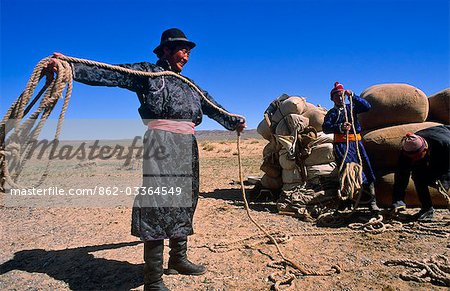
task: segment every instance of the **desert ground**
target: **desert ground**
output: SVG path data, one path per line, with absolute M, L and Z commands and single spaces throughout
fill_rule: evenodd
M 143 245 L 137 238 L 130 235 L 131 206 L 103 207 L 11 207 L 6 205 L 4 192 L 0 214 L 2 239 L 0 243 L 0 290 L 143 290 Z M 192 261 L 206 265 L 209 272 L 200 276 L 164 275 L 164 281 L 171 290 L 269 290 L 273 285 L 268 276 L 278 270 L 268 265 L 271 261 L 280 259 L 274 245 L 267 243 L 268 239 L 239 240 L 259 235 L 260 231 L 248 220 L 239 186 L 236 141 L 233 136 L 217 133 L 199 135 L 201 186 L 199 204 L 195 215 L 194 228 L 195 234 L 189 237 L 189 257 Z M 304 222 L 294 217 L 277 214 L 276 203 L 269 201 L 250 202 L 252 217 L 269 231 L 296 235 L 280 246 L 285 255 L 294 261 L 315 271 L 326 271 L 338 264 L 342 272 L 328 276 L 298 276 L 290 285 L 282 285 L 282 289 L 289 287 L 293 290 L 447 290 L 449 289 L 429 282 L 421 283 L 403 280 L 399 276 L 408 269 L 402 266 L 387 266 L 383 262 L 394 259 L 426 260 L 433 255 L 450 256 L 450 244 L 448 236 L 422 232 L 387 231 L 379 234 L 363 232 L 353 232 L 346 226 L 335 228 L 319 227 L 313 222 Z M 75 187 L 92 187 L 96 185 L 139 186 L 141 182 L 140 164 L 136 163 L 127 168 L 119 168 L 117 163 L 101 160 L 90 163 L 55 163 L 43 185 L 63 184 Z M 263 147 L 267 142 L 253 134 L 244 134 L 242 138 L 243 171 L 245 176 L 257 176 L 262 174 L 259 169 Z M 450 222 L 449 210 L 441 209 L 436 216 L 436 221 Z M 29 179 L 37 179 L 40 172 L 36 170 Z M 230 246 L 223 249 L 213 248 L 221 244 Z M 165 265 L 168 258 L 168 246 L 165 252 Z M 414 213 L 418 209 L 410 209 L 407 213 Z

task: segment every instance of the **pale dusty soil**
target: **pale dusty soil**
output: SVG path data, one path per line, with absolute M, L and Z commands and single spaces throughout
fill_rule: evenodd
M 7 207 L 1 206 L 0 213 L 2 239 L 0 243 L 0 290 L 81 290 L 142 289 L 143 255 L 143 244 L 130 234 L 131 207 L 99 208 L 45 208 Z M 259 233 L 247 218 L 238 186 L 229 182 L 238 180 L 237 160 L 235 142 L 231 141 L 200 141 L 201 157 L 201 195 L 195 218 L 195 234 L 190 237 L 189 257 L 194 261 L 205 264 L 209 271 L 202 276 L 192 277 L 178 275 L 164 276 L 165 284 L 173 290 L 269 290 L 272 284 L 267 278 L 275 269 L 268 267 L 271 257 L 279 260 L 274 245 L 260 244 L 247 249 L 241 243 L 238 249 L 218 254 L 203 246 L 238 240 Z M 343 273 L 325 277 L 301 277 L 294 281 L 293 290 L 448 290 L 428 283 L 417 283 L 404 281 L 398 277 L 405 269 L 401 267 L 384 266 L 383 262 L 388 259 L 427 259 L 434 254 L 450 255 L 450 244 L 447 238 L 398 232 L 388 232 L 378 235 L 360 233 L 320 236 L 298 236 L 280 247 L 287 256 L 316 270 L 327 270 L 331 265 L 339 263 Z M 80 170 L 69 164 L 56 166 L 45 183 L 50 186 L 60 183 L 80 187 L 92 187 L 96 185 L 139 186 L 141 182 L 140 169 L 118 170 L 116 165 L 107 161 L 98 161 L 95 166 L 89 166 Z M 328 230 L 294 218 L 275 214 L 276 206 L 272 203 L 252 203 L 252 216 L 271 231 L 281 231 L 286 233 L 313 232 Z M 245 175 L 260 175 L 261 152 L 266 141 L 255 139 L 243 140 L 243 163 Z M 438 219 L 450 220 L 448 210 L 439 210 Z M 165 257 L 167 263 L 167 247 Z

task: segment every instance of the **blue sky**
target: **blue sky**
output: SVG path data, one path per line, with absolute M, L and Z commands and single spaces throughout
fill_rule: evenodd
M 249 128 L 256 128 L 268 104 L 282 93 L 305 96 L 309 102 L 332 108 L 329 93 L 335 80 L 358 94 L 373 84 L 401 82 L 416 86 L 429 95 L 449 87 L 449 0 L 411 1 L 407 0 L 329 1 L 149 1 L 118 0 L 106 1 L 49 1 L 1 0 L 1 32 L 0 111 L 1 116 L 24 88 L 33 69 L 38 61 L 56 51 L 72 56 L 112 63 L 155 62 L 156 58 L 152 51 L 159 42 L 162 30 L 173 27 L 181 28 L 198 46 L 192 51 L 190 61 L 182 73 L 194 80 L 228 110 L 247 116 Z M 76 82 L 66 118 L 77 119 L 128 119 L 139 118 L 137 111 L 139 104 L 135 94 L 119 88 L 90 87 Z M 220 125 L 205 117 L 203 124 L 197 129 L 221 129 Z

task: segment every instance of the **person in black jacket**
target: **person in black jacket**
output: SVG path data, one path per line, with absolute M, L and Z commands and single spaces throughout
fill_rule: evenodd
M 144 156 L 143 169 L 143 184 L 146 194 L 163 191 L 175 193 L 182 188 L 189 189 L 188 193 L 174 198 L 168 195 L 138 195 L 132 210 L 132 222 L 131 233 L 144 241 L 144 290 L 168 290 L 162 280 L 164 239 L 169 239 L 170 255 L 168 263 L 168 273 L 177 274 L 200 275 L 207 271 L 204 266 L 194 264 L 187 259 L 187 236 L 193 234 L 193 218 L 199 195 L 199 167 L 197 142 L 194 135 L 194 127 L 201 124 L 203 113 L 215 120 L 227 129 L 241 132 L 245 127 L 245 118 L 225 111 L 206 91 L 201 90 L 204 98 L 183 80 L 174 76 L 167 76 L 152 78 L 128 74 L 81 63 L 72 63 L 74 80 L 90 85 L 99 86 L 121 87 L 136 92 L 141 104 L 139 110 L 142 120 L 149 127 L 144 137 L 144 153 L 151 149 L 155 141 L 169 152 L 169 159 L 151 159 Z M 190 51 L 197 45 L 188 40 L 184 33 L 176 27 L 163 32 L 160 44 L 152 51 L 159 57 L 156 64 L 145 62 L 120 65 L 121 67 L 148 72 L 170 71 L 180 74 L 189 59 Z M 184 187 L 175 187 L 178 182 Z
M 439 187 L 441 192 L 447 192 L 450 187 L 450 126 L 436 126 L 421 130 L 414 133 L 407 133 L 402 141 L 402 149 L 394 179 L 393 202 L 392 207 L 396 212 L 406 208 L 406 204 L 404 203 L 405 191 L 411 175 L 419 198 L 421 203 L 421 209 L 415 216 L 420 221 L 432 220 L 435 211 L 434 210 L 428 186 Z

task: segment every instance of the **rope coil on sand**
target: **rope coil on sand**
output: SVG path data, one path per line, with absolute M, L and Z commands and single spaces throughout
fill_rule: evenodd
M 422 283 L 433 283 L 445 286 L 450 287 L 450 263 L 448 257 L 441 255 L 433 255 L 430 259 L 421 261 L 415 260 L 402 259 L 398 260 L 390 260 L 385 262 L 385 265 L 390 266 L 404 266 L 412 269 L 416 271 L 406 271 L 399 276 L 404 280 L 417 282 Z

